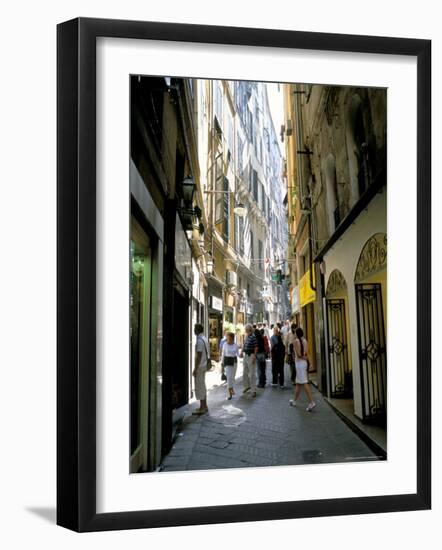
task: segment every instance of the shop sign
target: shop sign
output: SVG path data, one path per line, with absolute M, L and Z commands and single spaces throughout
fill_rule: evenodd
M 299 280 L 299 292 L 300 304 L 302 308 L 309 303 L 314 302 L 316 298 L 316 292 L 311 288 L 310 281 L 310 270 L 307 270 L 303 277 Z M 313 272 L 313 284 L 314 282 L 314 270 Z
M 298 312 L 300 308 L 299 297 L 299 288 L 297 284 L 296 286 L 292 288 L 290 292 L 291 296 L 290 295 L 291 301 L 291 307 L 293 313 Z
M 209 304 L 211 308 L 216 310 L 221 311 L 223 310 L 223 304 L 222 299 L 219 298 L 214 296 L 210 296 L 209 299 Z

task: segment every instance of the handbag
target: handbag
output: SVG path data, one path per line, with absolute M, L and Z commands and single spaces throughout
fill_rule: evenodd
M 201 341 L 203 341 L 206 352 L 207 362 L 206 366 L 206 370 L 208 371 L 212 370 L 213 366 L 212 362 L 209 356 L 207 346 L 204 340 Z

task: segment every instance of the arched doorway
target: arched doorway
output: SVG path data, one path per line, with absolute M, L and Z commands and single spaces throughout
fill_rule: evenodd
M 329 392 L 331 398 L 342 397 L 348 398 L 353 396 L 353 385 L 351 364 L 349 360 L 347 316 L 348 299 L 347 290 L 347 285 L 344 277 L 339 270 L 334 270 L 330 275 L 327 285 L 326 294 L 327 316 L 327 340 Z
M 385 233 L 375 233 L 365 244 L 360 255 L 355 274 L 355 287 L 357 314 L 359 357 L 363 421 L 386 425 L 387 403 L 387 346 L 385 332 L 386 317 L 387 267 L 387 237 Z

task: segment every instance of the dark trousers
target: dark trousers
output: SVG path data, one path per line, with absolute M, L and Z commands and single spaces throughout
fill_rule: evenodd
M 257 353 L 257 358 L 258 380 L 258 385 L 263 387 L 266 383 L 266 363 L 265 354 L 263 353 Z
M 281 386 L 284 386 L 284 357 L 280 358 L 272 358 L 272 382 L 273 384 L 277 384 Z

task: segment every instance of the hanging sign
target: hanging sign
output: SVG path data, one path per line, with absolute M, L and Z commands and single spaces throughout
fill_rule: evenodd
M 299 290 L 300 304 L 302 308 L 309 303 L 314 302 L 316 298 L 316 292 L 311 288 L 310 279 L 310 270 L 308 270 L 299 281 Z M 313 272 L 313 284 L 314 282 L 314 270 Z

